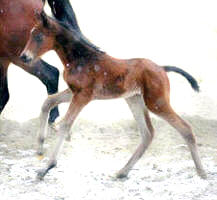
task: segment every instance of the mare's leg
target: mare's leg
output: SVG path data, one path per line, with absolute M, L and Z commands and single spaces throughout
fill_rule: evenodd
M 191 128 L 184 120 L 175 113 L 171 107 L 169 102 L 169 98 L 165 98 L 164 94 L 163 96 L 158 96 L 158 98 L 154 98 L 154 94 L 152 99 L 146 99 L 146 103 L 149 109 L 154 113 L 161 117 L 165 120 L 171 125 L 179 132 L 186 142 L 190 150 L 193 160 L 195 164 L 198 175 L 202 177 L 202 178 L 206 178 L 206 174 L 203 168 L 199 155 L 196 143 L 196 140 Z
M 142 139 L 140 144 L 126 165 L 118 172 L 117 177 L 120 178 L 126 177 L 129 172 L 129 171 L 142 156 L 148 147 L 152 140 L 154 135 L 154 130 L 152 126 L 148 111 L 145 104 L 143 99 L 141 95 L 137 95 L 126 99 L 126 101 L 128 104 L 139 127 L 139 128 L 141 135 L 141 139 Z
M 7 74 L 9 63 L 10 62 L 2 59 L 0 59 L 0 113 L 2 112 L 9 99 L 8 82 L 7 78 Z
M 58 90 L 59 72 L 56 68 L 52 66 L 40 59 L 34 63 L 30 66 L 26 65 L 23 63 L 18 59 L 14 59 L 13 62 L 14 64 L 19 66 L 26 71 L 35 76 L 46 86 L 48 94 L 53 94 L 57 92 Z M 54 122 L 57 117 L 59 116 L 59 112 L 57 107 L 56 107 L 50 112 L 49 123 L 50 123 Z
M 38 179 L 42 180 L 44 176 L 48 173 L 48 171 L 56 166 L 57 162 L 57 157 L 60 150 L 63 145 L 65 138 L 68 134 L 73 123 L 77 116 L 85 105 L 90 101 L 90 99 L 85 92 L 81 92 L 73 96 L 71 103 L 66 114 L 64 118 L 61 122 L 60 127 L 58 131 L 59 138 L 54 150 L 49 159 L 49 161 L 47 167 L 39 172 L 37 176 Z
M 61 103 L 68 102 L 70 102 L 72 98 L 72 93 L 70 89 L 66 89 L 65 91 L 61 92 L 48 96 L 48 97 L 43 104 L 41 111 L 40 118 L 40 127 L 38 137 L 38 152 L 37 150 L 38 155 L 42 155 L 43 153 L 43 146 L 45 138 L 47 134 L 47 128 L 48 116 L 52 108 L 56 106 Z

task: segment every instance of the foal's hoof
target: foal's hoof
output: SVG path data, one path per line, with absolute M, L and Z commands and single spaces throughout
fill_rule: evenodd
M 45 175 L 46 175 L 46 172 L 43 168 L 41 171 L 40 169 L 37 173 L 36 179 L 42 181 L 43 180 Z
M 197 170 L 198 175 L 203 179 L 207 179 L 207 175 L 205 171 L 203 170 Z
M 42 157 L 43 157 L 44 153 L 44 151 L 43 144 L 39 144 L 37 150 L 37 156 Z
M 37 153 L 36 153 L 38 157 L 43 157 L 44 156 L 44 152 L 43 151 L 40 147 L 37 151 Z
M 127 173 L 122 170 L 121 170 L 116 174 L 116 178 L 120 179 L 127 178 L 128 173 Z

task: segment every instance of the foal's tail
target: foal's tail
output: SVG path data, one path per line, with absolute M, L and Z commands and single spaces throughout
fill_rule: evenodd
M 185 71 L 177 67 L 171 66 L 163 66 L 163 67 L 166 72 L 170 72 L 172 71 L 178 73 L 182 75 L 188 80 L 191 85 L 191 86 L 195 91 L 199 92 L 199 87 L 198 83 L 195 78 Z

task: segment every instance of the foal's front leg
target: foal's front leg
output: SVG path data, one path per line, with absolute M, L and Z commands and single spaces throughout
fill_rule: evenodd
M 72 93 L 70 89 L 66 89 L 65 91 L 57 93 L 58 94 L 51 95 L 46 99 L 42 107 L 41 113 L 40 116 L 40 126 L 38 136 L 38 147 L 37 154 L 39 155 L 43 155 L 43 146 L 45 138 L 47 134 L 48 118 L 50 112 L 52 108 L 56 106 L 61 103 L 68 102 L 70 102 L 72 98 Z
M 90 97 L 87 96 L 85 92 L 80 92 L 73 97 L 67 112 L 64 118 L 61 122 L 60 127 L 58 131 L 59 138 L 54 150 L 49 159 L 49 161 L 47 167 L 39 171 L 37 177 L 40 180 L 42 180 L 44 176 L 48 173 L 50 169 L 54 168 L 57 164 L 57 157 L 60 150 L 63 145 L 65 139 L 68 134 L 73 123 L 76 118 L 84 106 L 90 101 Z

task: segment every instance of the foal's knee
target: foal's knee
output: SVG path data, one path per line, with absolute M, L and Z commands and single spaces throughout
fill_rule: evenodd
M 48 97 L 43 104 L 42 108 L 42 112 L 44 113 L 48 113 L 55 105 L 55 101 L 50 97 Z

